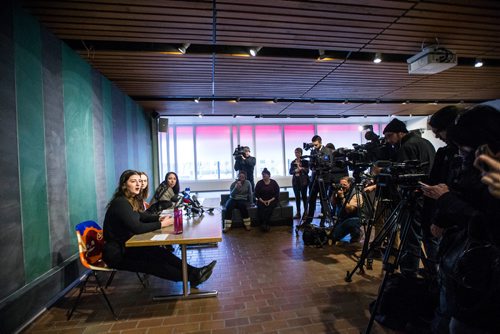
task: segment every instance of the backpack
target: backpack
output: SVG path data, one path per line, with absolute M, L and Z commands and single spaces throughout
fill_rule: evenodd
M 329 230 L 328 234 L 325 228 L 318 227 L 311 224 L 307 224 L 304 228 L 302 235 L 302 238 L 305 246 L 315 246 L 319 248 L 326 244 L 328 241 Z

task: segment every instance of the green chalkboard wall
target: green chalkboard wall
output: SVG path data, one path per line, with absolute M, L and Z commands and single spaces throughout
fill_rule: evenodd
M 120 174 L 124 169 L 139 169 L 151 174 L 152 164 L 151 132 L 149 119 L 140 107 L 55 36 L 48 32 L 32 17 L 11 1 L 3 6 L 0 16 L 0 139 L 0 168 L 6 184 L 0 194 L 1 227 L 0 240 L 0 319 L 0 333 L 12 332 L 32 317 L 77 278 L 81 269 L 76 258 L 77 250 L 74 226 L 84 220 L 95 220 L 102 224 L 106 204 L 113 192 Z

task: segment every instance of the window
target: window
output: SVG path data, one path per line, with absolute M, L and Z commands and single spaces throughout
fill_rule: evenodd
M 177 173 L 180 180 L 194 180 L 195 178 L 194 148 L 193 135 L 193 126 L 177 126 L 176 129 L 176 146 L 177 168 Z
M 303 148 L 303 142 L 310 143 L 311 139 L 314 135 L 314 125 L 310 124 L 306 125 L 284 125 L 284 137 L 285 143 L 284 147 L 285 151 L 286 175 L 288 175 L 288 170 L 291 163 L 295 158 L 294 152 L 297 147 Z M 308 155 L 308 152 L 303 152 L 303 155 Z
M 273 176 L 283 175 L 284 172 L 283 163 L 282 139 L 281 126 L 277 125 L 260 125 L 255 127 L 255 132 L 256 152 L 255 156 L 257 161 L 255 171 L 259 179 L 263 169 L 267 168 Z
M 317 126 L 317 134 L 322 137 L 322 144 L 325 145 L 328 143 L 333 143 L 336 149 L 342 147 L 351 149 L 353 148 L 352 144 L 357 142 L 357 144 L 361 143 L 361 133 L 359 130 L 359 126 L 354 124 L 345 124 L 325 125 L 321 124 Z
M 233 177 L 232 176 L 233 165 L 232 156 L 227 153 L 231 151 L 230 136 L 230 126 L 198 126 L 196 129 L 196 142 L 197 164 L 197 180 L 204 180 L 229 179 Z

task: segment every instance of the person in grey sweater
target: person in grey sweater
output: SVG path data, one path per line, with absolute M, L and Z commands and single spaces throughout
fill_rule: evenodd
M 225 205 L 226 211 L 224 219 L 224 227 L 223 232 L 226 233 L 231 229 L 232 221 L 232 213 L 235 208 L 239 210 L 241 214 L 245 228 L 248 232 L 251 228 L 251 222 L 248 211 L 248 206 L 252 201 L 252 190 L 251 183 L 247 179 L 246 171 L 240 170 L 238 175 L 238 179 L 231 184 L 230 189 L 230 196 L 228 200 Z

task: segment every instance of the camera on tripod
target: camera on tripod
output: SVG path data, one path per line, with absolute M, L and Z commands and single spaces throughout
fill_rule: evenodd
M 314 144 L 310 143 L 305 143 L 304 141 L 303 145 L 303 149 L 307 151 L 311 149 L 310 155 L 306 155 L 301 158 L 309 159 L 310 167 L 321 174 L 326 174 L 331 170 L 333 166 L 333 162 L 330 155 L 324 153 L 318 150 L 314 149 Z
M 419 181 L 426 181 L 429 175 L 424 172 L 423 167 L 426 165 L 421 163 L 417 160 L 410 160 L 400 163 L 393 162 L 387 161 L 377 161 L 374 165 L 382 169 L 379 175 L 380 178 L 386 179 L 386 181 L 391 181 L 393 184 L 405 187 L 410 187 L 419 188 L 420 186 Z
M 354 149 L 340 148 L 335 150 L 333 154 L 335 167 L 343 168 L 347 168 L 352 171 L 358 171 L 365 170 L 371 166 L 373 161 L 369 157 L 368 152 L 365 150 L 363 145 L 353 144 Z
M 243 146 L 237 145 L 233 153 L 233 157 L 235 157 L 235 159 L 241 159 L 245 152 L 245 146 Z

